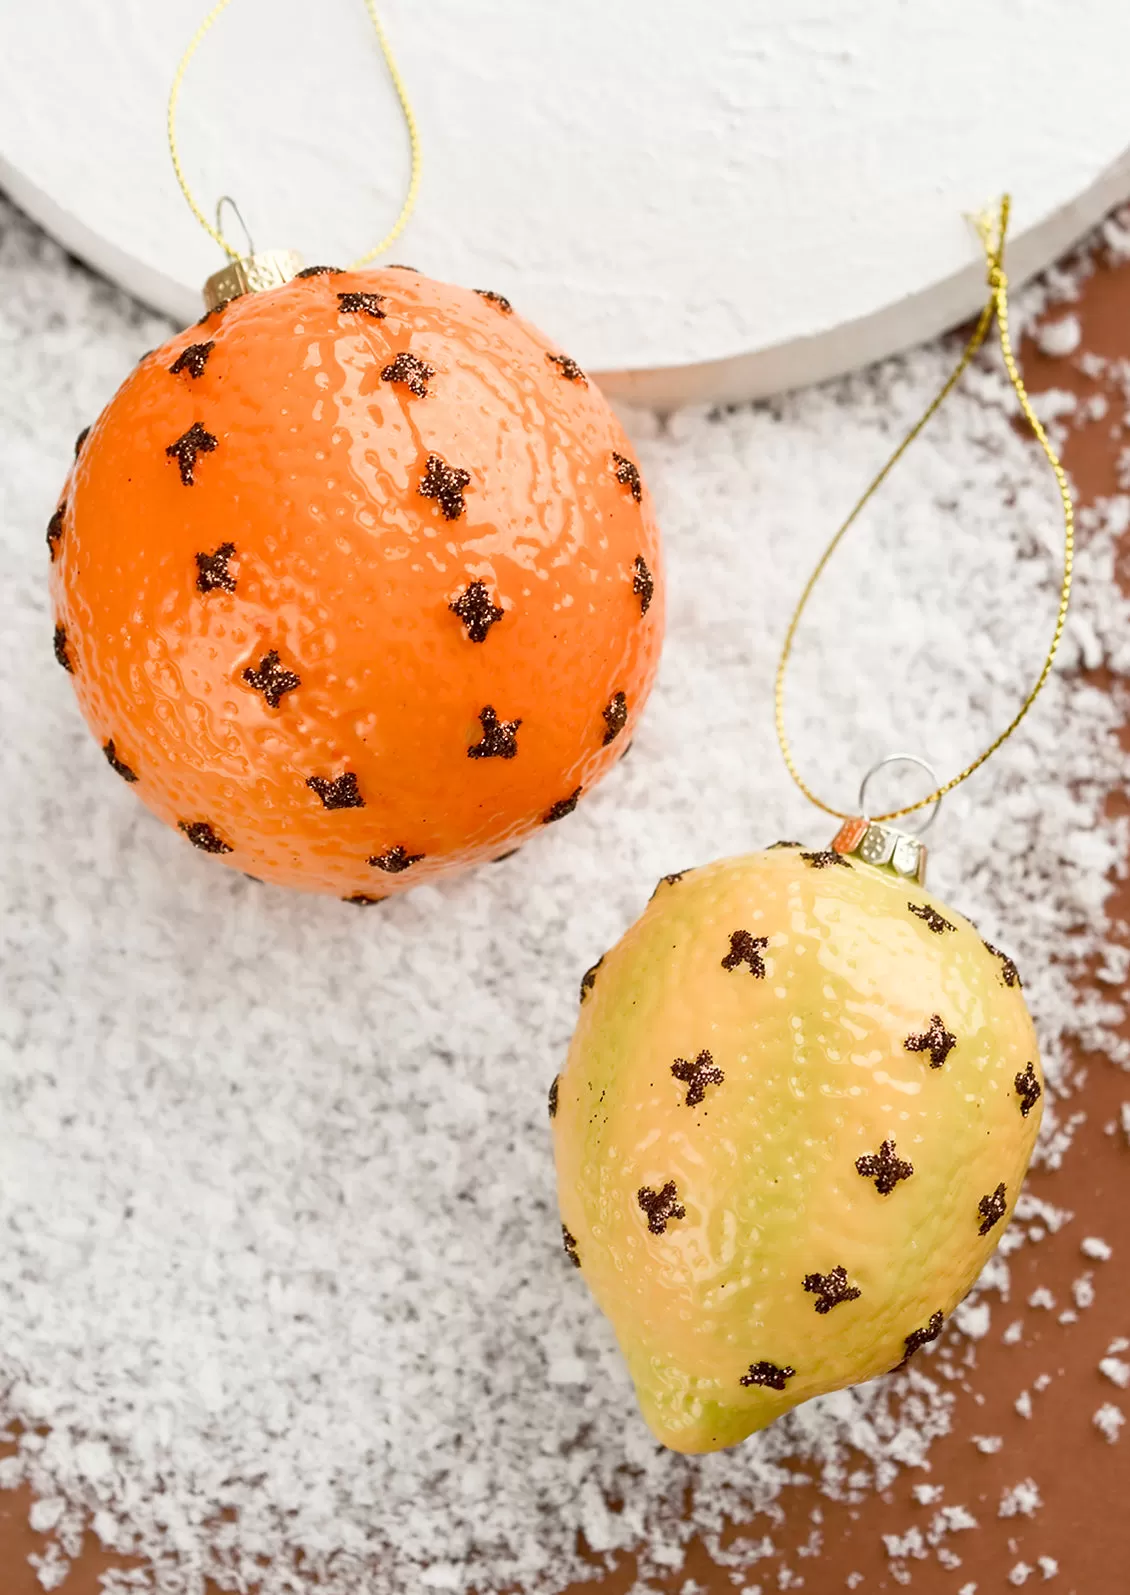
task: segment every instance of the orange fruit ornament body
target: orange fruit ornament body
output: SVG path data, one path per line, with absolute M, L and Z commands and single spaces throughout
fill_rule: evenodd
M 282 287 L 232 300 L 143 360 L 78 446 L 75 463 L 49 530 L 58 655 L 111 765 L 157 815 L 200 848 L 261 879 L 365 902 L 497 855 L 570 810 L 626 748 L 658 667 L 664 609 L 659 539 L 647 493 L 618 422 L 597 389 L 498 296 L 443 285 L 404 268 L 348 273 L 315 268 Z

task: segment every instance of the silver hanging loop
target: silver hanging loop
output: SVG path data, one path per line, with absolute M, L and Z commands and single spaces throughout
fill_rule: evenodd
M 857 857 L 863 862 L 920 884 L 924 884 L 928 851 L 921 837 L 933 822 L 942 801 L 939 796 L 915 831 L 870 819 L 867 814 L 867 789 L 874 776 L 891 764 L 912 764 L 926 773 L 935 787 L 939 784 L 937 774 L 927 762 L 914 754 L 896 753 L 887 756 L 872 766 L 863 777 L 859 792 L 860 817 L 846 821 L 832 842 L 832 849 L 840 855 Z

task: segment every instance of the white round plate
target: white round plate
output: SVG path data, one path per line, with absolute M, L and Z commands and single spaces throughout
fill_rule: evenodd
M 963 216 L 1010 188 L 1015 202 L 1010 268 L 1014 281 L 1050 262 L 1130 190 L 1124 63 L 1130 58 L 1130 6 L 1108 0 L 732 0 L 382 0 L 382 12 L 418 112 L 426 160 L 418 210 L 391 257 L 441 277 L 503 292 L 616 394 L 657 404 L 749 398 L 828 376 L 929 336 L 971 314 L 985 294 L 979 247 Z M 143 299 L 185 322 L 198 314 L 200 282 L 223 261 L 179 197 L 164 144 L 164 102 L 173 69 L 208 0 L 5 0 L 0 78 L 0 186 L 72 250 Z M 236 196 L 259 247 L 297 247 L 311 263 L 347 263 L 379 238 L 399 208 L 408 169 L 404 130 L 361 0 L 234 0 L 188 69 L 181 120 L 184 165 L 209 212 L 223 192 Z

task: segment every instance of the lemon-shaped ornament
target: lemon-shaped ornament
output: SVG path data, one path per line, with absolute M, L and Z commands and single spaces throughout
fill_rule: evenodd
M 970 1289 L 1005 1229 L 1033 1150 L 1041 1116 L 1042 1081 L 1035 1034 L 1014 963 L 921 885 L 924 850 L 916 839 L 863 821 L 848 824 L 824 852 L 790 843 L 664 878 L 642 916 L 583 982 L 581 1014 L 566 1065 L 550 1094 L 565 1248 L 615 1327 L 645 1417 L 659 1441 L 681 1452 L 704 1452 L 733 1445 L 805 1400 L 896 1368 L 941 1332 L 946 1317 Z

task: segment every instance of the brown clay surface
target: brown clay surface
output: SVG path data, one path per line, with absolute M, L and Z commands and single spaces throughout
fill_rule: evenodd
M 1088 1115 L 1059 1171 L 1032 1174 L 1027 1189 L 1075 1215 L 1057 1234 L 1012 1255 L 1012 1299 L 1004 1309 L 994 1302 L 992 1329 L 976 1346 L 974 1364 L 950 1387 L 957 1395 L 953 1431 L 931 1448 L 929 1472 L 903 1473 L 892 1489 L 854 1506 L 830 1502 L 804 1483 L 782 1497 L 783 1525 L 761 1520 L 741 1528 L 754 1539 L 768 1533 L 778 1550 L 736 1582 L 696 1545 L 682 1571 L 652 1587 L 677 1595 L 691 1577 L 710 1595 L 803 1588 L 811 1595 L 845 1590 L 849 1573 L 862 1573 L 861 1595 L 901 1589 L 896 1573 L 907 1567 L 919 1595 L 954 1595 L 972 1581 L 979 1595 L 1008 1595 L 1010 1571 L 1022 1560 L 1034 1568 L 1040 1556 L 1055 1558 L 1060 1571 L 1046 1586 L 1051 1595 L 1127 1595 L 1130 1586 L 1130 1426 L 1112 1446 L 1093 1428 L 1092 1415 L 1106 1401 L 1130 1403 L 1096 1368 L 1112 1337 L 1130 1335 L 1130 1150 L 1126 1135 L 1105 1133 L 1130 1095 L 1130 1077 L 1102 1057 L 1089 1057 L 1071 1110 Z M 1130 360 L 1130 264 L 1097 271 L 1076 308 L 1084 327 L 1084 349 Z M 881 1537 L 929 1526 L 937 1507 L 917 1505 L 910 1488 L 921 1481 L 944 1486 L 943 1504 L 962 1504 L 978 1521 L 978 1529 L 949 1535 L 944 1543 L 962 1558 L 960 1568 L 945 1569 L 933 1558 L 892 1564 Z M 28 1528 L 29 1495 L 24 1490 L 0 1493 L 0 1595 L 41 1595 L 28 1556 L 46 1543 Z M 1082 501 L 1118 491 L 1116 460 L 1123 441 L 1096 424 L 1075 435 L 1066 456 Z M 1074 373 L 1068 360 L 1046 360 L 1030 347 L 1024 351 L 1024 371 L 1032 388 L 1069 387 L 1085 395 L 1101 386 Z M 998 1518 L 1001 1493 L 1029 1476 L 1037 1482 L 1044 1505 L 1031 1517 Z M 101 1595 L 99 1576 L 111 1561 L 91 1549 L 62 1586 L 66 1595 Z M 1071 1281 L 1091 1269 L 1098 1298 L 1072 1325 L 1058 1323 L 1058 1311 L 1071 1305 Z M 577 1588 L 624 1595 L 636 1576 L 630 1561 L 599 1583 Z M 1080 1253 L 1080 1240 L 1099 1235 L 1116 1247 L 1111 1262 L 1091 1262 Z M 1113 899 L 1120 937 L 1130 926 L 1130 883 L 1121 883 Z M 1051 1375 L 1049 1387 L 1032 1397 L 1032 1418 L 1021 1417 L 1013 1403 L 1041 1375 Z M 1056 1295 L 1057 1311 L 1027 1308 L 1027 1297 L 1039 1285 Z M 972 1443 L 973 1434 L 1002 1436 L 1001 1452 L 983 1456 Z M 1016 1346 L 1002 1344 L 1001 1330 L 1016 1317 L 1024 1320 L 1023 1338 Z M 1130 535 L 1119 560 L 1122 583 L 1130 586 Z M 1030 1592 L 1046 1585 L 1036 1570 L 1023 1586 Z M 1112 392 L 1112 415 L 1122 415 L 1126 403 Z M 1130 797 L 1117 803 L 1130 813 Z

